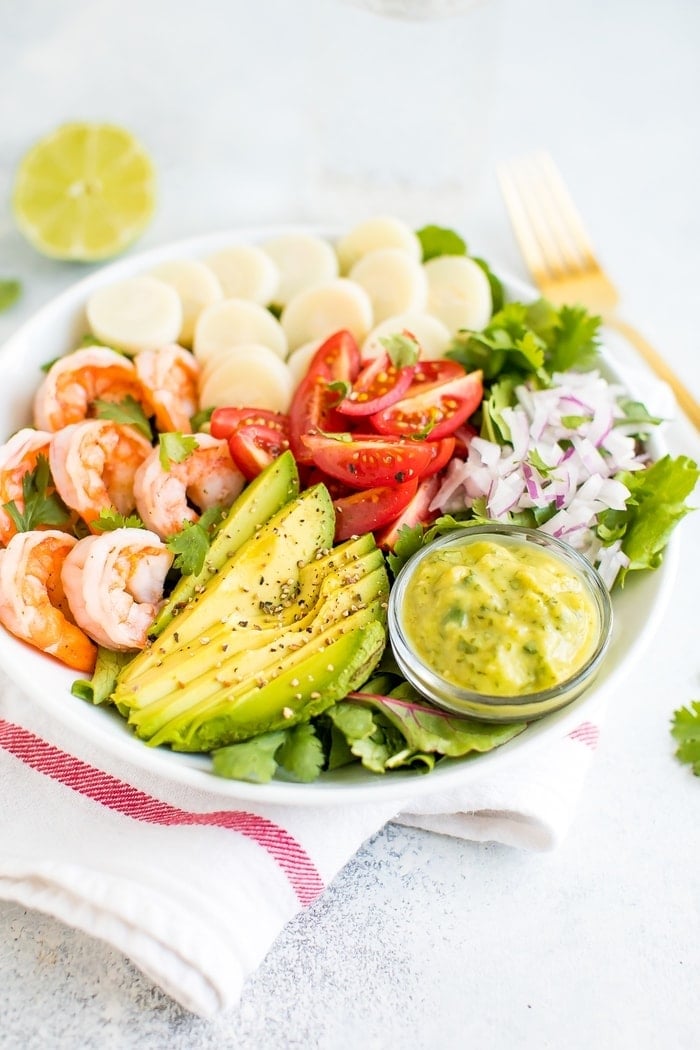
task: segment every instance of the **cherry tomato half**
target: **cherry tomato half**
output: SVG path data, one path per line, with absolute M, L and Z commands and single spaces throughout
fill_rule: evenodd
M 284 437 L 289 437 L 290 429 L 290 419 L 281 412 L 271 412 L 269 408 L 240 407 L 233 405 L 214 409 L 209 425 L 213 438 L 229 438 L 239 426 L 267 426 L 280 432 Z
M 303 441 L 304 435 L 318 431 L 337 431 L 347 429 L 347 424 L 337 411 L 339 396 L 338 391 L 331 388 L 330 384 L 341 383 L 352 385 L 360 369 L 360 353 L 356 342 L 350 331 L 342 330 L 333 335 L 321 345 L 311 360 L 307 373 L 295 391 L 289 411 L 290 427 L 290 446 L 297 462 L 309 464 L 312 460 L 311 453 Z
M 429 441 L 437 441 L 451 434 L 471 416 L 481 402 L 483 396 L 482 371 L 476 371 L 445 382 L 424 385 L 422 389 L 409 388 L 405 397 L 370 418 L 370 422 L 379 433 L 383 434 L 408 437 L 425 433 Z
M 399 485 L 376 487 L 335 500 L 336 524 L 335 539 L 338 543 L 353 536 L 373 531 L 393 521 L 410 502 L 416 493 L 418 483 L 415 479 Z
M 454 436 L 449 436 L 437 441 L 432 441 L 427 443 L 433 452 L 433 458 L 426 468 L 423 472 L 422 477 L 425 478 L 435 475 L 444 468 L 452 457 L 455 450 L 456 442 Z
M 430 505 L 440 486 L 437 477 L 433 475 L 420 481 L 415 494 L 402 511 L 379 531 L 375 533 L 376 544 L 386 550 L 393 550 L 398 538 L 399 530 L 404 526 L 412 527 L 418 524 L 427 525 L 437 517 L 437 511 L 430 511 Z
M 433 452 L 429 442 L 406 440 L 375 435 L 344 434 L 337 437 L 317 434 L 307 434 L 302 439 L 316 466 L 354 488 L 368 489 L 378 486 L 395 486 L 421 476 L 433 460 Z
M 241 423 L 228 437 L 228 445 L 232 460 L 247 479 L 251 480 L 258 476 L 272 461 L 280 456 L 289 446 L 288 432 L 280 427 L 254 423 Z
M 337 411 L 344 415 L 354 417 L 371 415 L 384 409 L 400 399 L 410 387 L 416 367 L 412 364 L 400 368 L 393 364 L 388 354 L 384 352 L 365 365 L 359 373 L 349 393 L 337 406 Z
M 226 406 L 216 408 L 212 414 L 210 422 L 210 433 L 217 438 L 228 438 L 231 433 L 241 425 L 250 424 L 270 427 L 281 430 L 287 435 L 289 427 L 288 417 L 284 414 L 261 408 L 249 407 Z

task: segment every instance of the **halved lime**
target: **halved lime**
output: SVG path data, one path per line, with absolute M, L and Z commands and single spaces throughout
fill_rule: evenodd
M 15 181 L 13 200 L 14 215 L 21 230 L 37 250 L 50 257 L 78 261 L 95 261 L 111 257 L 123 250 L 143 231 L 153 213 L 155 197 L 155 175 L 152 163 L 140 143 L 127 130 L 108 124 L 83 122 L 64 124 L 35 144 L 22 160 Z

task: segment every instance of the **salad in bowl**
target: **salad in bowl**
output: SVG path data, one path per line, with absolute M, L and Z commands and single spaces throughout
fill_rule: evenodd
M 600 346 L 600 321 L 576 305 L 558 308 L 499 278 L 453 231 L 431 226 L 415 232 L 395 217 L 374 217 L 339 236 L 299 228 L 202 238 L 115 264 L 81 283 L 27 325 L 4 350 L 8 429 L 0 454 L 0 642 L 23 685 L 31 681 L 20 665 L 62 666 L 71 694 L 60 698 L 59 718 L 96 707 L 131 749 L 232 781 L 306 784 L 376 774 L 398 777 L 463 765 L 541 732 L 529 718 L 474 717 L 440 707 L 405 680 L 394 657 L 386 609 L 402 567 L 438 538 L 493 523 L 534 531 L 583 556 L 613 600 L 617 634 L 606 657 L 609 682 L 625 663 L 668 592 L 668 563 L 657 572 L 699 473 L 692 460 L 665 455 L 656 434 L 660 424 L 628 390 Z M 525 633 L 505 658 L 525 676 L 533 643 Z M 477 621 L 458 624 L 458 644 L 472 650 Z M 543 589 L 529 566 L 512 586 Z M 640 590 L 636 580 L 652 570 L 659 581 Z M 508 617 L 508 595 L 489 593 Z M 546 605 L 567 597 L 542 594 Z

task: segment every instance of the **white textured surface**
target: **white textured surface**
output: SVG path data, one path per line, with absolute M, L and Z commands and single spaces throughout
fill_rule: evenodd
M 148 983 L 126 959 L 73 930 L 13 905 L 0 904 L 0 1047 L 227 1048 L 461 1046 L 548 1048 L 696 1047 L 694 1008 L 700 952 L 700 782 L 674 762 L 667 723 L 674 708 L 700 694 L 697 599 L 700 576 L 700 515 L 682 525 L 684 565 L 672 611 L 607 717 L 601 744 L 570 837 L 556 853 L 539 857 L 390 826 L 369 843 L 317 904 L 284 930 L 234 1012 L 211 1023 L 192 1019 Z M 244 222 L 318 217 L 305 190 L 301 52 L 306 28 L 291 23 L 305 3 L 155 0 L 139 5 L 106 0 L 26 0 L 13 6 L 0 38 L 0 276 L 19 275 L 26 286 L 22 303 L 0 318 L 0 339 L 83 270 L 37 257 L 14 230 L 7 201 L 14 167 L 29 144 L 59 121 L 84 117 L 114 120 L 135 129 L 150 150 L 160 171 L 160 210 L 140 246 Z M 618 278 L 628 316 L 664 351 L 700 397 L 695 299 L 700 267 L 697 185 L 700 9 L 689 0 L 530 0 L 501 0 L 497 64 L 490 85 L 492 112 L 480 177 L 455 222 L 491 261 L 523 274 L 493 178 L 495 162 L 540 145 L 555 153 L 607 266 Z M 674 447 L 699 453 L 698 441 L 678 427 Z M 419 78 L 407 75 L 407 92 L 419 89 Z

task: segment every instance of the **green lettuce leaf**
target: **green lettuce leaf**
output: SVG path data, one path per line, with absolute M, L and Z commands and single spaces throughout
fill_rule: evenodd
M 415 232 L 421 244 L 423 255 L 423 263 L 433 258 L 445 255 L 459 256 L 467 254 L 467 245 L 461 236 L 453 230 L 435 225 L 426 225 Z
M 80 679 L 73 681 L 70 692 L 77 697 L 95 705 L 99 705 L 110 701 L 116 685 L 118 676 L 122 668 L 132 659 L 134 654 L 130 652 L 113 651 L 98 645 L 95 669 L 90 680 Z M 128 711 L 122 710 L 122 714 L 128 715 Z
M 525 723 L 484 723 L 434 707 L 421 697 L 407 683 L 395 689 L 391 695 L 379 696 L 360 691 L 352 694 L 344 703 L 353 703 L 371 708 L 381 713 L 400 733 L 407 749 L 414 753 L 435 753 L 452 757 L 461 757 L 472 752 L 485 752 L 510 740 L 526 728 Z
M 661 564 L 664 550 L 676 525 L 691 509 L 685 502 L 696 486 L 700 473 L 697 464 L 687 456 L 671 457 L 667 455 L 642 471 L 624 472 L 616 477 L 632 492 L 625 512 L 619 512 L 614 531 L 617 535 L 622 534 L 622 550 L 630 559 L 630 565 L 620 573 L 619 581 L 622 585 L 628 572 L 656 568 Z M 611 529 L 610 521 L 606 519 L 604 524 Z

